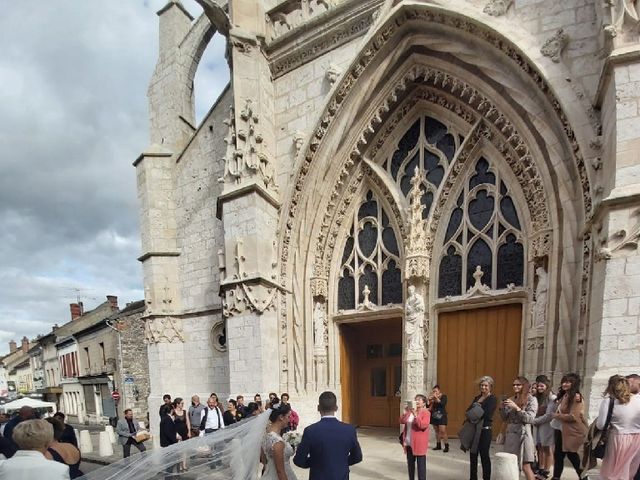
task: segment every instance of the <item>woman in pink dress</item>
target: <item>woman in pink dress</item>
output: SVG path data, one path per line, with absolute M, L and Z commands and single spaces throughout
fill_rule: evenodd
M 640 394 L 631 394 L 628 380 L 620 375 L 613 375 L 609 380 L 607 388 L 604 393 L 605 397 L 601 403 L 597 420 L 597 426 L 600 430 L 604 427 L 610 403 L 613 399 L 614 405 L 609 430 L 606 451 L 603 460 L 600 475 L 603 480 L 629 480 L 633 479 L 640 466 Z

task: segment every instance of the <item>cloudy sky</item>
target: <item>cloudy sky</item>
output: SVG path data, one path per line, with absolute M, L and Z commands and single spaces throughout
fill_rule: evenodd
M 0 20 L 0 356 L 8 352 L 8 341 L 50 332 L 52 325 L 69 321 L 69 305 L 78 295 L 87 308 L 94 308 L 110 294 L 118 295 L 120 305 L 143 298 L 140 264 L 136 260 L 140 252 L 134 161 L 148 144 L 146 88 L 156 61 L 158 38 L 157 12 L 167 0 L 22 0 L 4 3 Z M 197 111 L 199 121 L 229 79 L 222 40 L 217 34 L 205 53 L 196 78 Z M 182 0 L 186 8 L 197 18 L 202 11 L 193 0 Z

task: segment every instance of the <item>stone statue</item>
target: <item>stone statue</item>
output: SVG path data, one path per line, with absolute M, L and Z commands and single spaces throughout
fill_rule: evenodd
M 326 315 L 323 303 L 319 302 L 315 302 L 314 306 L 313 317 L 314 339 L 314 347 L 324 348 L 326 345 L 325 339 L 326 323 Z
M 536 270 L 536 276 L 538 277 L 538 281 L 535 293 L 535 302 L 533 306 L 532 313 L 533 327 L 540 327 L 544 326 L 546 319 L 546 311 L 548 292 L 548 275 L 543 266 L 539 266 Z
M 423 353 L 424 348 L 423 341 L 423 335 L 425 308 L 423 296 L 415 292 L 415 286 L 412 285 L 408 287 L 408 297 L 405 306 L 405 329 L 407 340 L 407 348 L 408 352 Z

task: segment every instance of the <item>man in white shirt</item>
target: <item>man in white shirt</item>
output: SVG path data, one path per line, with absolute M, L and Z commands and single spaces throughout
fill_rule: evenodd
M 21 448 L 11 459 L 0 461 L 0 479 L 23 480 L 69 480 L 69 466 L 46 458 L 44 454 L 54 439 L 53 434 L 53 426 L 45 420 L 26 420 L 17 425 L 14 429 L 12 437 L 14 442 Z
M 207 402 L 207 407 L 203 410 L 201 419 L 200 428 L 201 435 L 212 433 L 220 429 L 225 428 L 222 413 L 215 398 L 210 397 Z

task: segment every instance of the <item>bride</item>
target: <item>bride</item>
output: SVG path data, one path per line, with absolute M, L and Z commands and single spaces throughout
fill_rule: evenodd
M 289 425 L 291 410 L 290 404 L 281 404 L 279 407 L 272 409 L 269 415 L 269 423 L 262 444 L 262 451 L 266 460 L 266 467 L 262 477 L 263 480 L 298 480 L 290 465 L 290 460 L 294 453 L 292 446 L 285 442 L 280 433 Z

